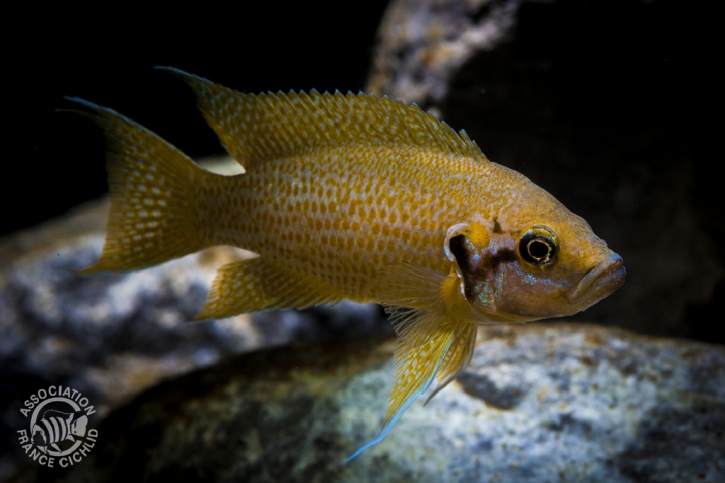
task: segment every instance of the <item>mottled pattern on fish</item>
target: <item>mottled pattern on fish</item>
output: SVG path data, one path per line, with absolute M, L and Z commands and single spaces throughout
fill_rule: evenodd
M 422 265 L 438 271 L 446 271 L 446 262 L 440 250 L 448 228 L 447 220 L 485 217 L 501 203 L 486 202 L 489 194 L 482 184 L 471 180 L 485 181 L 493 174 L 489 163 L 448 157 L 415 149 L 377 147 L 359 147 L 354 153 L 345 148 L 337 148 L 271 161 L 256 167 L 254 171 L 228 179 L 210 178 L 200 192 L 202 199 L 209 200 L 199 205 L 214 208 L 199 216 L 214 221 L 214 231 L 205 235 L 216 244 L 227 244 L 247 248 L 274 262 L 279 269 L 311 281 L 325 284 L 340 296 L 359 301 L 375 301 L 374 282 L 377 271 L 384 265 L 399 260 L 404 252 L 406 262 Z M 454 196 L 441 199 L 441 192 L 451 191 L 468 198 L 464 205 Z M 452 162 L 466 165 L 454 173 L 449 169 Z
M 362 94 L 243 94 L 174 69 L 168 69 L 189 84 L 196 94 L 198 106 L 228 152 L 247 170 L 243 175 L 225 177 L 204 171 L 169 143 L 114 111 L 77 99 L 104 130 L 108 148 L 107 163 L 111 200 L 106 242 L 99 262 L 79 273 L 120 272 L 151 266 L 213 245 L 228 244 L 256 252 L 260 257 L 223 266 L 219 270 L 199 319 L 225 317 L 262 309 L 302 307 L 346 299 L 384 304 L 398 335 L 395 381 L 383 427 L 377 437 L 353 455 L 382 440 L 412 401 L 436 379 L 438 383 L 432 397 L 466 367 L 472 355 L 477 324 L 528 321 L 576 313 L 599 301 L 621 285 L 625 274 L 620 257 L 607 248 L 586 223 L 522 175 L 487 160 L 462 130 L 459 134 L 415 106 Z

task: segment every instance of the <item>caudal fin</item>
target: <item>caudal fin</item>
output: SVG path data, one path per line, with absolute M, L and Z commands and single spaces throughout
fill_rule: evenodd
M 89 117 L 103 129 L 107 148 L 106 163 L 111 197 L 106 239 L 99 262 L 78 272 L 83 275 L 107 272 L 122 272 L 144 268 L 195 252 L 206 246 L 200 234 L 204 232 L 198 212 L 194 183 L 202 176 L 210 174 L 195 165 L 191 159 L 158 136 L 115 111 L 78 98 L 68 98 L 91 110 L 80 112 Z

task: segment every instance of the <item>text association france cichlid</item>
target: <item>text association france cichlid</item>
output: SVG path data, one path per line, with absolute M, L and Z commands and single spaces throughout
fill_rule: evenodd
M 383 428 L 375 439 L 352 456 L 382 440 L 412 401 L 436 379 L 439 391 L 467 366 L 472 354 L 477 324 L 519 323 L 580 312 L 620 288 L 626 275 L 621 258 L 593 233 L 588 224 L 523 175 L 489 161 L 463 131 L 458 134 L 430 114 L 386 97 L 335 93 L 243 94 L 178 70 L 166 68 L 189 84 L 196 94 L 198 106 L 230 155 L 247 170 L 239 176 L 221 176 L 201 169 L 175 147 L 116 112 L 76 98 L 105 132 L 111 203 L 106 240 L 99 262 L 79 273 L 122 272 L 148 267 L 215 245 L 234 245 L 257 253 L 260 257 L 221 266 L 199 319 L 221 318 L 264 309 L 299 308 L 346 299 L 384 304 L 398 335 L 395 379 Z

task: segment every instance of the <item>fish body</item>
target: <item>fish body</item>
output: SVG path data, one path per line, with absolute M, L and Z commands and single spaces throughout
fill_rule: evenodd
M 451 219 L 489 224 L 501 210 L 507 198 L 500 187 L 517 178 L 517 173 L 497 165 L 427 153 L 421 149 L 364 146 L 353 151 L 346 147 L 320 150 L 311 153 L 286 157 L 263 164 L 245 174 L 228 178 L 211 178 L 200 194 L 201 218 L 215 221 L 208 225 L 206 237 L 215 243 L 243 247 L 256 253 L 290 276 L 301 277 L 337 296 L 361 302 L 380 302 L 376 287 L 377 274 L 385 265 L 402 260 L 440 272 L 448 272 L 450 263 L 443 255 L 442 248 Z
M 166 68 L 192 86 L 199 108 L 229 153 L 247 170 L 243 175 L 225 176 L 209 173 L 159 137 L 112 110 L 77 99 L 105 132 L 111 201 L 107 238 L 99 262 L 79 273 L 122 272 L 147 267 L 215 245 L 232 245 L 258 253 L 259 257 L 220 267 L 199 319 L 220 318 L 263 309 L 302 307 L 347 300 L 383 303 L 397 332 L 396 379 L 383 428 L 375 439 L 352 456 L 383 439 L 411 402 L 436 379 L 434 395 L 466 367 L 472 354 L 477 324 L 530 321 L 580 312 L 610 294 L 625 281 L 622 260 L 594 234 L 588 224 L 523 175 L 488 160 L 473 141 L 413 105 L 362 94 L 242 94 L 193 75 Z
M 88 418 L 84 414 L 76 418 L 76 414 L 50 410 L 46 412 L 43 416 L 32 428 L 32 440 L 43 452 L 47 452 L 49 447 L 53 451 L 61 451 L 59 444 L 65 441 L 70 441 L 75 442 L 74 436 L 84 436 Z

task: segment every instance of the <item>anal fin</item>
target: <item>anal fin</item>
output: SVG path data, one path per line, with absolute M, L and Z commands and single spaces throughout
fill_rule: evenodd
M 216 318 L 225 318 L 244 313 L 262 310 L 293 308 L 303 308 L 315 305 L 337 303 L 342 297 L 307 280 L 292 276 L 265 262 L 261 257 L 225 264 L 218 270 L 207 298 L 204 309 L 193 320 L 200 320 Z

